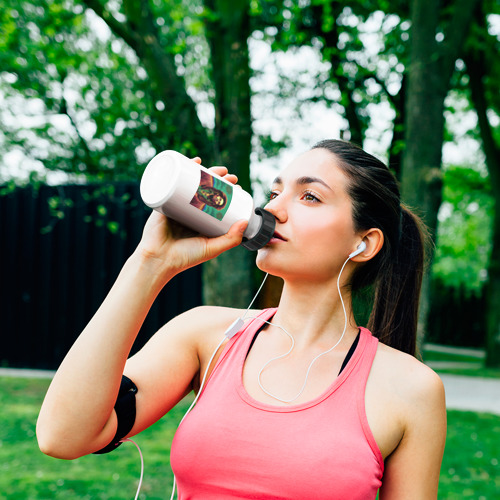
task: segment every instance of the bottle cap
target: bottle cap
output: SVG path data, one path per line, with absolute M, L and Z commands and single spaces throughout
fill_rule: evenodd
M 257 250 L 265 246 L 270 240 L 274 234 L 276 219 L 269 211 L 259 207 L 255 209 L 255 214 L 261 217 L 261 225 L 257 233 L 251 239 L 243 238 L 241 245 L 251 251 Z

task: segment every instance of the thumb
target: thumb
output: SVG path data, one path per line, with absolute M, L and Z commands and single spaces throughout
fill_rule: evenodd
M 217 256 L 223 252 L 239 245 L 242 241 L 244 232 L 249 222 L 245 220 L 241 220 L 234 223 L 226 234 L 215 238 L 208 239 L 207 244 L 207 253 L 210 258 Z

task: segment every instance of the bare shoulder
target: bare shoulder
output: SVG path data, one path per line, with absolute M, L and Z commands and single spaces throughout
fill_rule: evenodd
M 434 371 L 412 356 L 379 343 L 367 383 L 365 395 L 366 411 L 368 421 L 384 459 L 410 447 L 409 443 L 414 443 L 415 449 L 421 450 L 420 440 L 433 436 L 435 444 L 442 443 L 446 426 L 446 409 L 443 383 Z
M 441 379 L 433 370 L 412 356 L 379 343 L 368 382 L 371 387 L 371 392 L 368 417 L 378 443 L 385 460 L 384 480 L 380 493 L 380 500 L 390 500 L 404 498 L 437 498 L 439 475 L 446 437 L 446 409 L 444 389 Z
M 188 329 L 202 326 L 206 328 L 221 328 L 225 325 L 230 324 L 244 312 L 243 310 L 234 308 L 217 306 L 198 306 L 183 313 L 171 320 L 168 324 L 175 327 L 182 324 Z
M 414 357 L 379 342 L 378 349 L 373 364 L 372 370 L 375 381 L 388 389 L 410 412 L 418 406 L 420 413 L 425 407 L 444 406 L 444 386 L 439 376 L 429 367 Z
M 219 343 L 227 329 L 239 318 L 245 314 L 245 310 L 235 308 L 216 306 L 200 306 L 185 312 L 168 322 L 163 328 L 168 333 L 182 335 L 198 346 L 199 353 L 202 357 L 207 350 L 211 350 Z M 248 316 L 253 317 L 257 315 L 260 311 L 249 311 Z
M 165 327 L 169 329 L 176 329 L 180 328 L 184 331 L 196 335 L 213 335 L 218 336 L 222 335 L 225 331 L 236 319 L 241 317 L 246 312 L 242 309 L 217 306 L 199 306 L 183 313 L 171 320 Z

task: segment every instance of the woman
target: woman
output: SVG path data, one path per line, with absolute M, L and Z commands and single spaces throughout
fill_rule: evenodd
M 276 217 L 276 234 L 257 256 L 257 267 L 285 280 L 278 309 L 251 312 L 242 329 L 218 350 L 215 361 L 208 366 L 210 357 L 228 327 L 244 313 L 236 309 L 204 306 L 184 313 L 166 324 L 139 353 L 126 360 L 143 320 L 159 291 L 175 275 L 241 243 L 245 222 L 235 223 L 226 235 L 216 238 L 174 236 L 170 222 L 156 212 L 152 213 L 135 253 L 129 258 L 107 298 L 63 361 L 48 391 L 38 420 L 38 440 L 43 452 L 59 458 L 74 458 L 100 450 L 113 440 L 117 427 L 115 403 L 123 372 L 136 386 L 136 416 L 129 437 L 156 422 L 189 392 L 197 389 L 207 368 L 210 374 L 199 402 L 179 428 L 172 447 L 172 465 L 179 484 L 180 498 L 299 498 L 374 499 L 379 488 L 381 500 L 436 498 L 446 430 L 446 416 L 443 386 L 438 376 L 415 358 L 416 321 L 423 262 L 423 235 L 417 218 L 401 205 L 396 181 L 385 165 L 356 146 L 340 141 L 323 141 L 291 163 L 274 182 L 267 209 Z M 350 292 L 375 284 L 375 303 L 369 323 L 372 333 L 355 325 Z M 224 167 L 213 170 L 236 183 Z

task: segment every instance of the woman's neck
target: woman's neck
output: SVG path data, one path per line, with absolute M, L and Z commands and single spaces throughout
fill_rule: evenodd
M 304 347 L 315 343 L 329 345 L 338 341 L 343 333 L 345 325 L 345 315 L 337 288 L 336 279 L 331 282 L 320 284 L 289 283 L 285 281 L 277 313 L 273 319 L 273 323 L 279 324 L 293 333 L 298 347 L 301 343 Z M 347 317 L 347 326 L 342 344 L 350 345 L 357 333 L 357 329 L 352 312 L 351 296 L 349 291 L 341 289 Z

